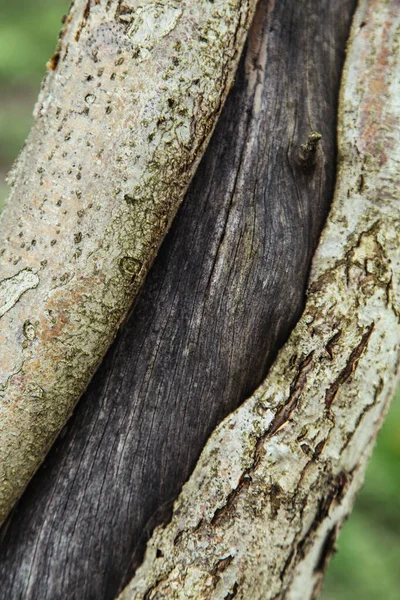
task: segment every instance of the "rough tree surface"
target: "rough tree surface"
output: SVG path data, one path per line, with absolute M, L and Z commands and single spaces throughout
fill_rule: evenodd
M 9 180 L 13 188 L 1 218 L 0 241 L 0 516 L 1 523 L 45 455 L 87 385 L 139 289 L 175 213 L 205 147 L 230 86 L 256 3 L 252 0 L 120 1 L 76 0 L 65 22 L 58 49 L 49 63 L 49 73 L 37 103 L 35 125 Z
M 336 126 L 339 83 L 355 0 L 341 0 L 332 6 L 331 0 L 284 0 L 260 2 L 236 80 L 199 170 L 151 271 L 133 313 L 78 406 L 73 417 L 25 493 L 6 531 L 0 549 L 0 587 L 8 599 L 112 599 L 131 577 L 154 526 L 167 517 L 169 508 L 190 475 L 212 429 L 258 387 L 277 350 L 289 336 L 304 307 L 306 285 L 311 259 L 333 196 L 336 156 Z M 302 148 L 313 130 L 323 135 L 315 152 Z
M 339 171 L 333 207 L 313 264 L 305 312 L 263 384 L 249 400 L 217 428 L 206 446 L 192 476 L 175 504 L 171 524 L 157 529 L 147 547 L 146 559 L 119 600 L 218 599 L 269 599 L 304 600 L 316 596 L 338 532 L 363 481 L 366 464 L 398 379 L 400 330 L 400 248 L 399 243 L 400 125 L 399 78 L 400 6 L 398 0 L 361 0 L 354 22 L 343 83 L 339 124 Z

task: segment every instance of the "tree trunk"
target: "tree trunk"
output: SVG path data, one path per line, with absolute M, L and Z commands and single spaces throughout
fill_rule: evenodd
M 340 527 L 349 513 L 361 484 L 369 456 L 397 382 L 400 358 L 400 274 L 399 219 L 400 159 L 399 48 L 400 16 L 398 0 L 361 0 L 354 22 L 343 82 L 339 119 L 339 168 L 333 206 L 313 263 L 305 312 L 259 390 L 217 428 L 208 442 L 194 472 L 174 506 L 172 520 L 166 527 L 157 529 L 147 547 L 145 561 L 119 600 L 142 599 L 279 599 L 302 600 L 316 597 Z
M 169 2 L 148 0 L 138 7 L 136 1 L 76 0 L 66 21 L 57 52 L 49 63 L 50 74 L 44 84 L 36 109 L 36 122 L 9 180 L 13 188 L 1 220 L 0 243 L 1 270 L 0 293 L 0 401 L 0 524 L 43 459 L 89 381 L 138 292 L 201 157 L 232 81 L 256 0 L 174 0 Z
M 66 433 L 30 487 L 11 522 L 1 549 L 1 581 L 8 598 L 111 598 L 141 560 L 145 543 L 154 526 L 167 518 L 171 504 L 189 476 L 212 429 L 260 384 L 269 365 L 301 314 L 310 262 L 333 195 L 336 155 L 335 135 L 339 81 L 354 0 L 295 2 L 261 2 L 233 90 L 193 185 L 153 268 L 131 318 L 82 401 Z M 323 135 L 318 147 L 314 147 L 317 136 L 310 136 L 314 130 Z
M 362 0 L 353 32 L 344 83 L 340 124 L 340 167 L 335 202 L 313 266 L 305 312 L 260 389 L 211 435 L 193 475 L 175 505 L 171 523 L 157 530 L 149 544 L 145 560 L 122 598 L 308 598 L 316 594 L 340 525 L 349 511 L 398 372 L 399 256 L 397 211 L 399 112 L 396 90 L 398 1 Z M 111 355 L 97 388 L 103 410 L 112 402 L 115 390 L 121 388 L 121 415 L 128 409 L 131 421 L 118 417 L 114 424 L 114 448 L 107 454 L 113 428 L 97 428 L 107 416 L 91 419 L 90 453 L 83 446 L 85 431 L 71 433 L 59 446 L 62 460 L 50 456 L 50 482 L 44 493 L 32 486 L 31 499 L 41 499 L 34 515 L 36 530 L 26 530 L 29 507 L 23 505 L 6 535 L 11 553 L 17 558 L 28 535 L 29 555 L 16 575 L 14 594 L 24 577 L 30 594 L 42 577 L 40 597 L 80 597 L 82 579 L 67 593 L 63 587 L 80 561 L 69 570 L 70 532 L 91 516 L 81 542 L 98 519 L 108 532 L 117 527 L 120 537 L 110 548 L 109 533 L 93 539 L 93 556 L 129 555 L 137 541 L 134 532 L 128 547 L 118 520 L 130 509 L 114 510 L 119 500 L 121 506 L 136 502 L 140 493 L 126 492 L 149 460 L 148 474 L 157 474 L 148 487 L 160 501 L 168 501 L 190 471 L 189 462 L 193 461 L 204 442 L 192 448 L 201 438 L 199 420 L 212 428 L 216 412 L 218 418 L 243 399 L 247 385 L 256 385 L 284 333 L 271 327 L 279 314 L 282 323 L 291 302 L 279 288 L 289 289 L 293 274 L 288 270 L 305 244 L 311 254 L 311 237 L 302 238 L 303 228 L 315 234 L 333 172 L 333 122 L 327 117 L 321 97 L 336 89 L 327 64 L 340 66 L 341 46 L 321 40 L 316 16 L 300 10 L 298 3 L 270 3 L 270 12 L 257 35 L 266 36 L 267 46 L 259 41 L 254 46 L 268 60 L 247 72 L 232 97 L 240 98 L 241 84 L 253 92 L 243 105 L 248 112 L 244 138 L 236 130 L 241 150 L 235 164 L 240 166 L 214 252 L 214 262 L 209 263 L 206 293 L 192 295 L 191 337 L 171 329 L 158 338 L 148 321 L 150 342 L 159 341 L 154 352 L 142 355 L 145 346 L 136 346 L 135 370 L 142 359 L 141 393 L 157 378 L 159 387 L 144 395 L 145 401 L 129 395 L 130 376 L 128 337 L 121 337 L 122 361 Z M 262 199 L 275 217 L 270 221 L 274 249 L 290 223 L 296 251 L 284 244 L 266 279 L 267 296 L 248 284 L 257 274 L 262 283 L 271 253 L 256 252 L 257 208 L 265 225 Z M 153 288 L 144 291 L 135 322 L 146 323 L 146 307 L 163 299 L 163 289 L 171 289 L 169 318 L 157 323 L 186 322 L 174 296 L 174 276 L 168 285 L 169 263 L 160 261 Z M 261 369 L 239 377 L 239 392 L 233 401 L 220 389 L 204 393 L 214 381 L 214 359 L 224 354 L 226 343 L 210 353 L 223 332 L 230 332 L 231 356 L 221 381 L 235 381 L 235 373 L 246 371 L 244 364 L 260 360 Z M 96 503 L 84 508 L 87 500 L 76 495 L 78 510 L 71 518 L 65 493 L 82 475 L 73 462 L 84 452 L 82 463 L 104 476 L 86 482 Z M 171 383 L 171 363 L 168 352 L 177 345 L 174 361 L 180 364 L 196 356 L 189 386 L 176 394 L 175 374 Z M 251 262 L 260 254 L 265 257 L 250 276 L 240 247 L 246 248 L 246 231 L 251 231 Z M 183 280 L 188 272 L 182 268 L 182 246 L 173 240 L 179 230 L 174 228 L 164 255 L 179 257 Z M 110 471 L 115 485 L 126 485 L 116 502 L 109 504 L 102 488 L 113 491 L 105 476 Z M 208 319 L 215 292 L 222 324 L 238 314 L 238 323 L 217 327 L 215 317 Z M 317 46 L 326 58 L 320 63 L 307 60 L 307 75 L 297 76 L 303 63 L 301 51 L 314 58 Z M 64 517 L 67 525 L 57 531 L 58 546 L 47 544 L 47 538 Z M 293 88 L 299 95 L 285 106 L 282 101 L 282 90 Z M 331 13 L 318 3 L 325 20 L 331 14 L 336 25 L 340 20 L 336 3 Z M 88 393 L 82 415 L 93 413 L 94 392 Z M 84 580 L 87 597 L 107 597 Z M 162 342 L 169 335 L 173 342 L 158 363 Z M 320 150 L 310 131 L 324 127 Z M 258 192 L 248 198 L 245 171 Z M 63 498 L 68 513 L 59 512 L 52 522 L 53 506 L 60 506 Z M 279 209 L 284 200 L 299 210 L 284 212 L 285 219 Z M 273 319 L 265 306 L 269 298 L 277 302 Z M 199 323 L 208 330 L 209 346 L 203 345 Z M 228 152 L 218 139 L 209 150 Z M 17 563 L 5 562 L 3 573 L 15 571 Z M 293 266 L 307 274 L 307 258 Z M 277 50 L 289 66 L 285 79 Z M 54 558 L 59 551 L 62 571 L 54 570 Z M 248 337 L 266 353 L 247 348 Z M 313 215 L 311 201 L 318 200 L 321 213 Z M 141 426 L 135 442 L 129 441 L 133 428 Z M 307 109 L 312 124 L 301 130 Z M 64 466 L 59 482 L 53 465 Z M 185 431 L 175 448 L 167 444 Z M 288 318 L 291 324 L 300 308 L 300 302 Z M 137 449 L 146 443 L 146 454 L 137 456 Z M 239 334 L 241 322 L 249 323 L 249 329 Z M 15 526 L 20 545 L 13 545 Z M 45 595 L 48 581 L 53 586 L 49 596 Z M 132 478 L 122 476 L 132 467 Z M 72 545 L 72 556 L 77 552 L 78 543 Z M 192 238 L 192 253 L 199 244 Z M 129 518 L 122 522 L 129 533 Z M 351 3 L 343 3 L 349 16 Z M 267 189 L 275 190 L 268 202 Z M 206 170 L 199 172 L 204 185 Z M 239 261 L 235 284 L 235 265 Z

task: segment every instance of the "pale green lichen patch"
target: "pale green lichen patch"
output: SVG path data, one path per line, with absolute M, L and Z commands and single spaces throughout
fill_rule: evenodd
M 39 284 L 39 278 L 37 274 L 30 269 L 27 268 L 20 271 L 15 275 L 0 281 L 0 318 L 13 308 L 23 294 L 29 290 L 36 288 Z
M 152 3 L 138 7 L 132 14 L 132 20 L 127 32 L 133 43 L 137 47 L 140 52 L 149 51 L 156 45 L 158 41 L 169 34 L 176 26 L 182 14 L 183 9 L 181 0 L 171 2 L 163 0 L 156 3 Z

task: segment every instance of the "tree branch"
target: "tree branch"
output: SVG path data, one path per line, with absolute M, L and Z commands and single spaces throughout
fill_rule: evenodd
M 1 408 L 0 435 L 0 523 L 4 518 L 43 459 L 89 381 L 138 292 L 204 150 L 231 83 L 257 0 L 176 0 L 167 3 L 148 0 L 138 8 L 135 1 L 76 0 L 67 19 L 56 54 L 49 62 L 50 72 L 44 84 L 36 108 L 36 123 L 9 179 L 13 189 L 1 218 L 0 245 L 1 267 L 0 296 L 0 386 Z
M 247 402 L 219 426 L 205 447 L 195 471 L 175 504 L 171 524 L 156 531 L 147 547 L 145 561 L 120 599 L 247 598 L 311 598 L 316 596 L 339 529 L 349 513 L 362 480 L 369 455 L 397 382 L 399 366 L 400 250 L 398 242 L 399 220 L 398 193 L 400 182 L 400 126 L 398 40 L 400 21 L 397 0 L 361 0 L 354 23 L 343 82 L 339 126 L 339 170 L 333 207 L 314 261 L 304 314 L 261 387 Z
M 169 520 L 171 505 L 189 477 L 212 430 L 261 383 L 270 364 L 303 312 L 310 263 L 332 200 L 336 159 L 336 123 L 340 76 L 355 1 L 298 0 L 260 1 L 233 90 L 225 105 L 210 144 L 171 229 L 150 272 L 134 310 L 65 429 L 27 489 L 7 525 L 0 548 L 0 577 L 2 593 L 9 599 L 112 599 L 126 585 L 143 558 L 144 545 L 156 525 Z M 306 162 L 299 156 L 313 129 L 323 136 Z

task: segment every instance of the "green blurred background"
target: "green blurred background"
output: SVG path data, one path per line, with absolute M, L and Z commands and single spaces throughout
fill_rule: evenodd
M 331 562 L 322 596 L 323 600 L 352 600 L 356 596 L 368 600 L 400 600 L 400 394 L 398 394 L 381 433 L 367 475 L 365 485 L 359 496 L 352 515 L 346 524 L 338 542 L 338 551 Z M 54 50 L 62 15 L 68 11 L 70 0 L 0 0 L 0 208 L 7 193 L 6 185 L 4 180 L 6 173 L 22 146 L 32 121 L 32 110 L 45 69 L 45 65 Z

